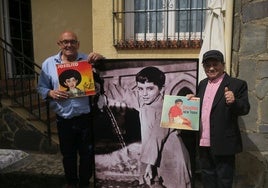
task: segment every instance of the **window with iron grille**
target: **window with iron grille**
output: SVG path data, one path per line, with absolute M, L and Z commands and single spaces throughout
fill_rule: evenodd
M 118 49 L 136 49 L 157 48 L 155 49 L 164 48 L 200 48 L 202 41 L 202 33 L 204 29 L 207 3 L 207 0 L 113 0 L 113 32 L 114 46 Z

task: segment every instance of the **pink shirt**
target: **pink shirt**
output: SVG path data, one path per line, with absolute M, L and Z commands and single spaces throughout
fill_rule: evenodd
M 217 91 L 222 81 L 225 74 L 223 74 L 223 75 L 216 79 L 208 82 L 205 92 L 202 105 L 201 120 L 201 131 L 200 146 L 210 146 L 210 115 L 213 102 Z

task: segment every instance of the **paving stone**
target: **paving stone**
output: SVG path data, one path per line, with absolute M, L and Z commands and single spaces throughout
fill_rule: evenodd
M 0 170 L 0 183 L 1 181 L 0 188 L 23 188 L 25 187 L 30 188 L 62 188 L 65 184 L 64 172 L 62 164 L 62 157 L 60 153 L 53 154 L 35 153 L 25 151 L 28 155 L 25 157 L 12 163 L 12 164 L 8 165 Z M 91 182 L 91 187 L 93 187 L 94 181 L 92 177 Z M 1 151 L 0 153 L 0 162 L 1 160 Z
M 0 149 L 0 170 L 6 168 L 8 166 L 13 164 L 14 163 L 15 163 L 20 160 L 28 156 L 28 154 L 26 152 L 19 150 L 4 149 Z

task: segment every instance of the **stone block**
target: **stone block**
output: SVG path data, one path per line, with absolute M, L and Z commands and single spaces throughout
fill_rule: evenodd
M 268 78 L 268 60 L 261 60 L 263 61 L 258 61 L 256 68 L 257 76 L 256 74 L 258 80 L 259 78 L 260 80 L 264 78 Z
M 268 78 L 261 80 L 260 81 L 256 86 L 256 96 L 260 99 L 262 99 L 267 95 L 268 91 Z
M 250 3 L 243 7 L 242 10 L 242 18 L 243 22 L 247 22 L 258 19 L 262 19 L 263 18 L 268 17 L 268 1 L 259 1 L 261 2 Z
M 234 19 L 234 23 L 238 23 L 236 24 L 234 24 L 233 27 L 233 32 L 232 43 L 232 47 L 234 51 L 238 52 L 240 47 L 240 42 L 241 26 L 241 20 L 239 16 L 236 16 L 232 19 Z
M 243 131 L 242 135 L 242 139 L 244 151 L 256 151 L 263 152 L 268 151 L 268 136 L 267 134 L 255 133 L 244 133 Z
M 263 133 L 267 134 L 268 132 L 268 124 L 261 124 L 259 127 L 259 132 L 262 133 Z
M 239 78 L 247 81 L 249 91 L 250 90 L 255 90 L 256 78 L 256 60 L 249 58 L 240 58 L 239 60 L 240 62 L 238 66 L 239 68 Z
M 260 103 L 260 110 L 261 108 L 260 112 L 261 122 L 267 124 L 268 124 L 268 117 L 267 113 L 268 101 L 268 96 L 266 96 Z
M 249 114 L 242 116 L 238 118 L 239 122 L 240 129 L 249 131 L 250 132 L 257 132 L 257 127 L 258 115 L 255 114 L 258 114 L 258 101 L 256 97 L 255 97 L 253 92 L 250 92 L 249 95 L 249 102 L 251 107 L 250 110 Z
M 255 187 L 264 188 L 265 181 L 266 183 L 267 181 L 267 160 L 263 155 L 262 153 L 258 152 L 243 152 L 239 154 L 238 154 L 236 158 L 236 175 L 234 183 L 235 184 L 234 188 L 251 188 Z
M 248 24 L 243 24 L 241 28 L 241 38 L 240 55 L 242 56 L 246 56 L 259 54 L 265 52 L 267 47 L 267 31 L 266 26 L 252 23 L 246 23 Z

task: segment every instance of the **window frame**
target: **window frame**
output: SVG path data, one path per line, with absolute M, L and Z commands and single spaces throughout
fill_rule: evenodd
M 202 0 L 201 7 L 191 8 L 192 7 L 187 7 L 183 9 L 180 9 L 175 6 L 176 0 L 163 0 L 163 2 L 168 3 L 173 3 L 173 7 L 167 8 L 169 5 L 167 4 L 165 9 L 148 10 L 134 10 L 134 1 L 124 0 L 114 0 L 113 14 L 114 18 L 114 45 L 117 49 L 150 48 L 200 48 L 202 43 L 205 23 L 206 8 L 207 0 Z M 143 13 L 148 14 L 154 13 L 158 13 L 162 11 L 162 15 L 164 18 L 163 25 L 161 34 L 157 32 L 151 33 L 146 32 L 140 33 L 135 33 L 135 14 L 139 14 Z M 180 14 L 180 11 L 186 11 L 187 14 L 191 14 L 191 11 L 201 12 L 202 17 L 200 23 L 202 32 L 190 32 L 192 31 L 183 32 L 175 31 L 176 13 Z M 188 18 L 187 23 L 189 24 L 190 20 Z M 148 4 L 150 0 L 145 0 Z M 116 25 L 119 21 L 120 19 L 120 24 Z M 121 38 L 117 37 L 121 34 Z M 157 25 L 155 29 L 157 31 Z M 121 31 L 118 29 L 121 28 Z M 148 19 L 148 15 L 146 18 Z M 167 24 L 172 23 L 174 24 Z M 114 5 L 117 4 L 117 6 Z

